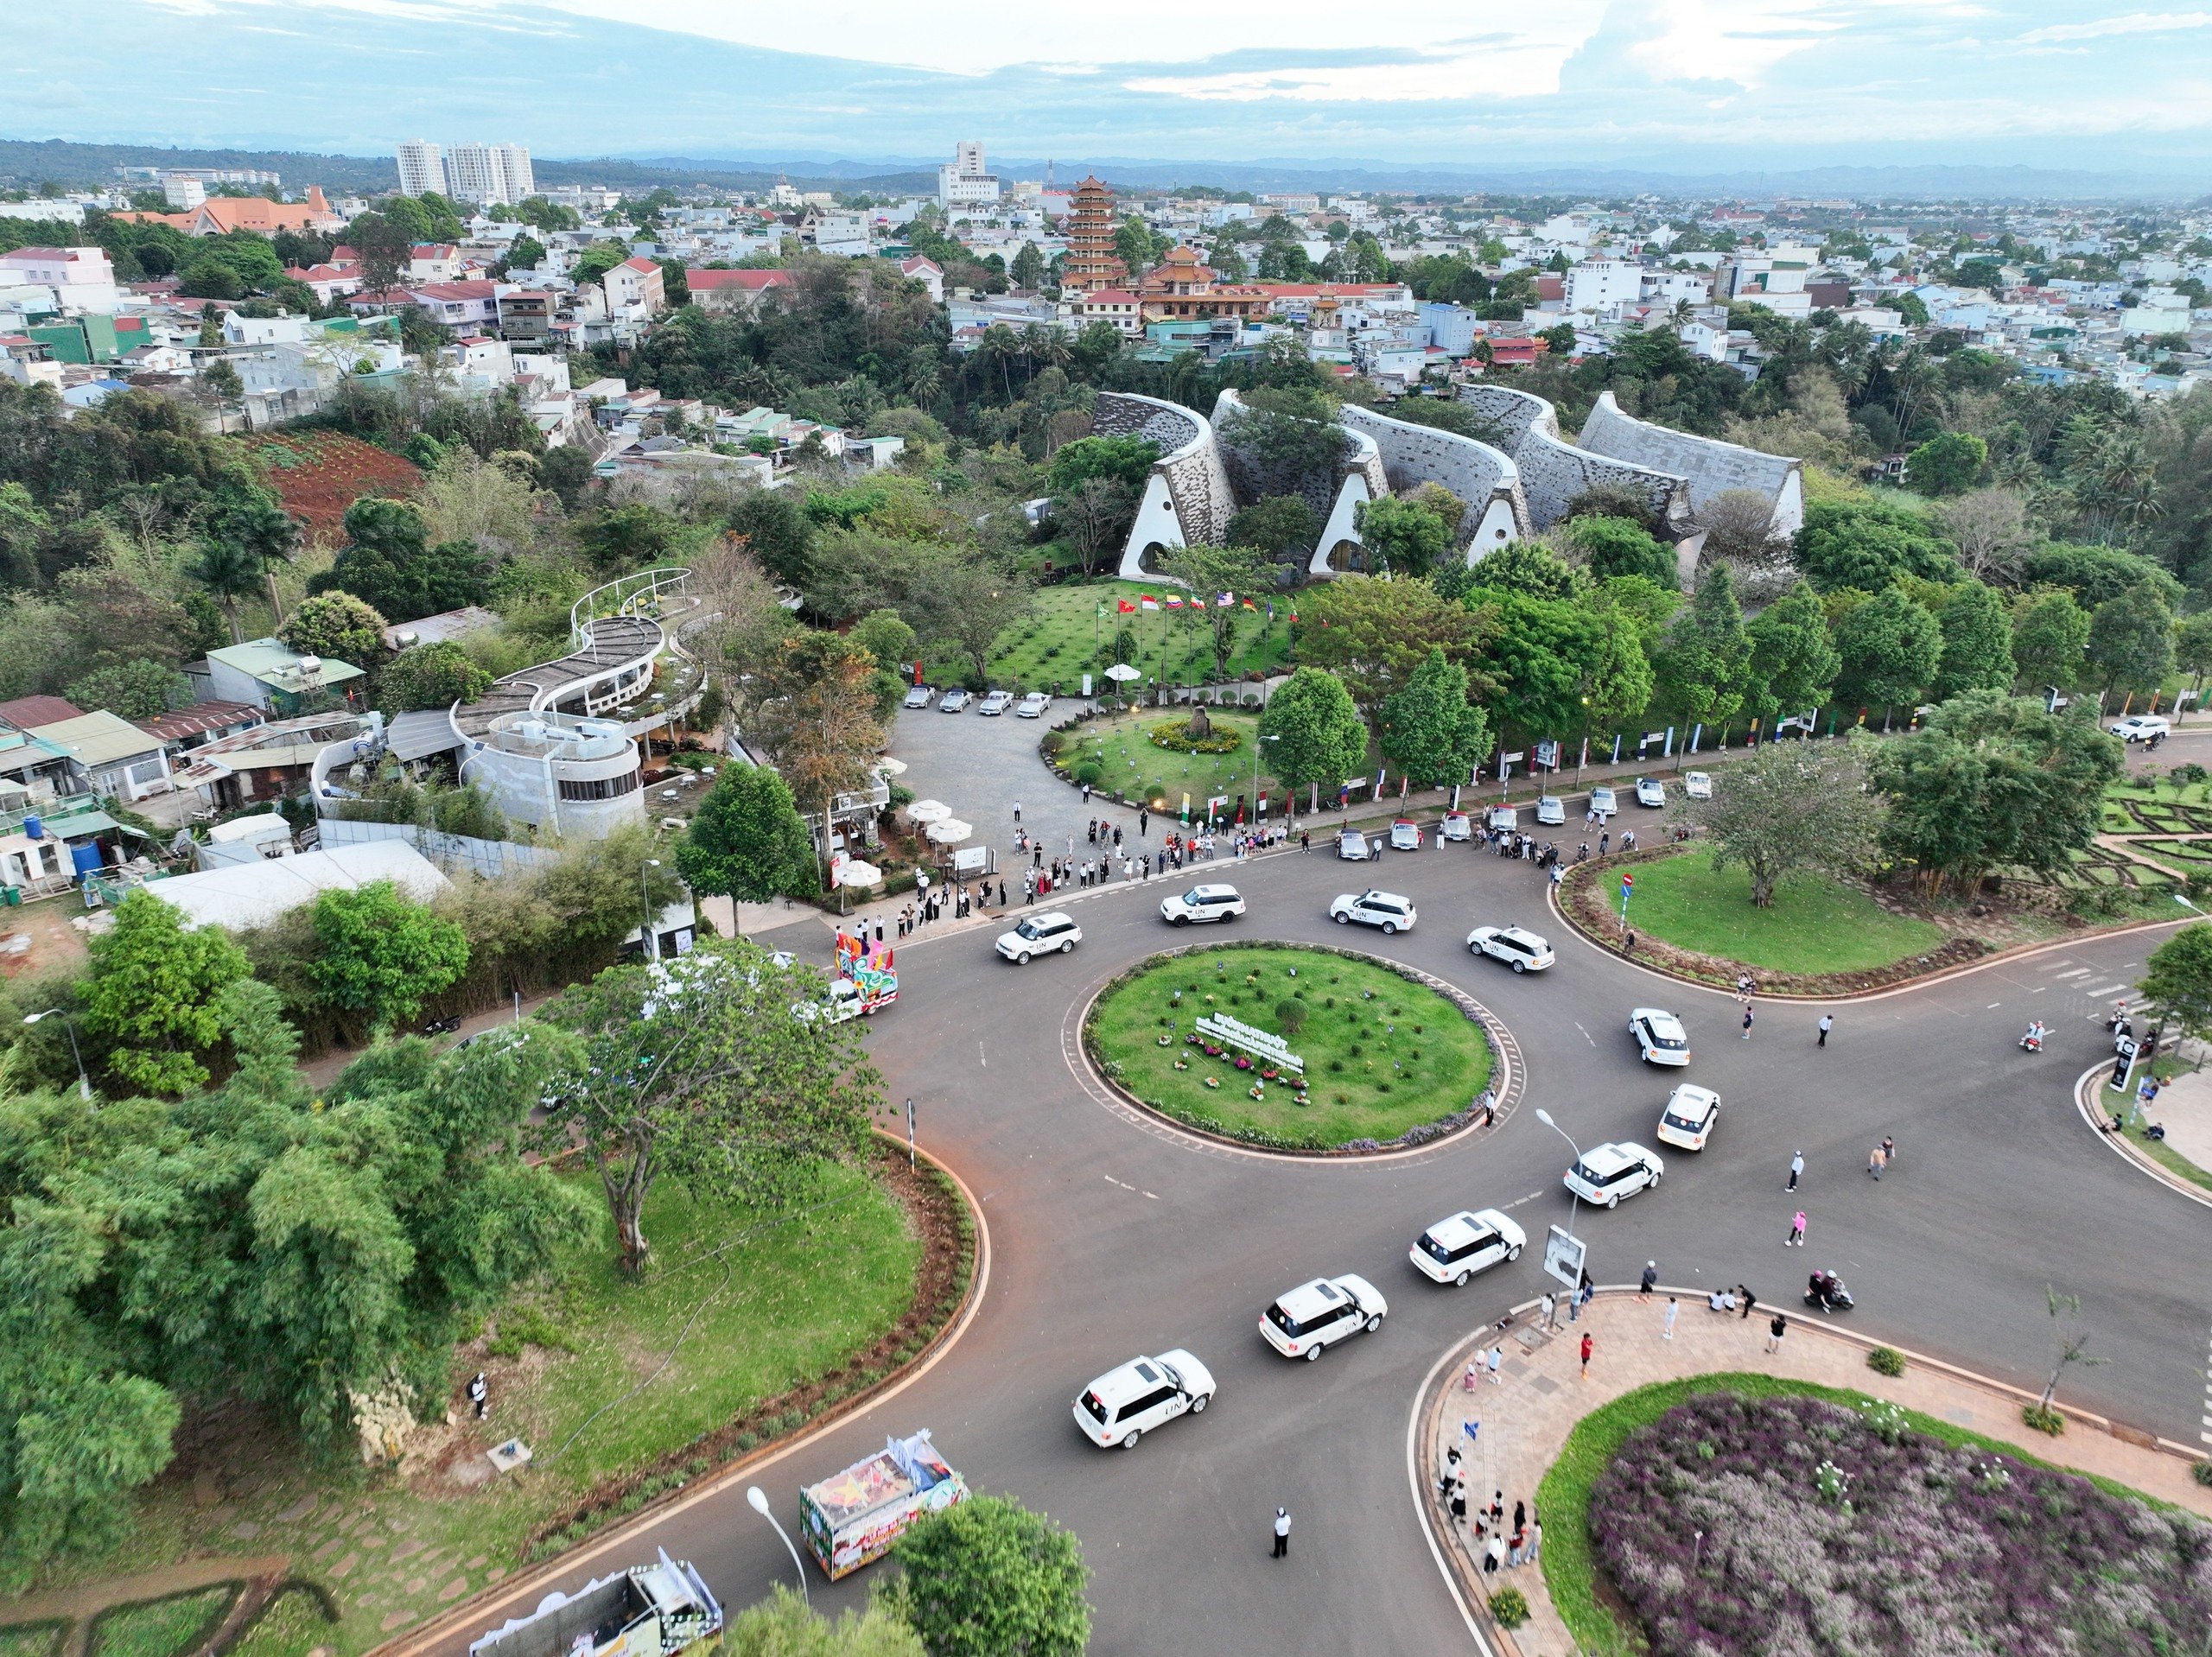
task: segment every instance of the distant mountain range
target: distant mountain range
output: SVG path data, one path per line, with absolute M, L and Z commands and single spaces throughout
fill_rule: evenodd
M 1527 196 L 1846 197 L 1870 201 L 2167 200 L 2206 197 L 2202 177 L 1971 165 L 1833 166 L 1783 172 L 1722 171 L 1668 173 L 1624 164 L 1519 168 L 1382 165 L 1357 160 L 1265 160 L 1249 162 L 1175 162 L 1116 157 L 1043 158 L 992 156 L 989 165 L 1003 177 L 1054 178 L 1064 188 L 1090 172 L 1122 187 L 1151 188 L 1179 184 L 1252 191 L 1408 190 Z M 641 192 L 660 186 L 756 192 L 785 178 L 796 187 L 902 194 L 934 189 L 936 162 L 905 157 L 862 161 L 803 153 L 784 156 L 533 158 L 541 186 L 590 183 Z M 66 187 L 112 186 L 118 166 L 234 168 L 276 171 L 289 187 L 363 192 L 389 190 L 397 181 L 392 157 L 308 152 L 0 140 L 0 184 L 22 189 L 50 181 Z

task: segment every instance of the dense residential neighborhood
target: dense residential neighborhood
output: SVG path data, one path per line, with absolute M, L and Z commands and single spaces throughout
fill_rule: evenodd
M 364 155 L 0 139 L 0 1657 L 672 1657 L 676 1652 L 988 1657 L 1124 1651 L 2177 1654 L 2212 1648 L 2212 1395 L 2205 1379 L 2212 1112 L 2212 201 L 2201 189 L 1966 187 L 1596 169 L 1479 187 L 1461 169 L 1327 162 L 1090 160 L 1008 161 L 984 113 L 924 164 L 563 158 L 474 98 Z M 1227 68 L 1192 104 L 1283 96 Z

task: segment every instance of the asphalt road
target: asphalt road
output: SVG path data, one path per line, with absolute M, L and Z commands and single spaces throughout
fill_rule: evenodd
M 1838 1006 L 1828 1048 L 1815 1048 L 1815 1007 L 1767 1003 L 1745 1042 L 1732 998 L 1663 981 L 1582 944 L 1548 911 L 1534 867 L 1455 846 L 1359 866 L 1293 854 L 1206 873 L 1239 885 L 1252 911 L 1230 934 L 1354 943 L 1459 983 L 1507 1022 L 1526 1057 L 1527 1096 L 1494 1131 L 1402 1161 L 1313 1164 L 1223 1152 L 1131 1122 L 1084 1083 L 1069 1033 L 1094 989 L 1135 958 L 1204 935 L 1169 932 L 1156 913 L 1166 886 L 1087 894 L 1074 905 L 1086 936 L 1077 953 L 1016 968 L 993 955 L 990 929 L 921 937 L 901 950 L 899 1002 L 872 1024 L 871 1049 L 894 1100 L 917 1100 L 922 1145 L 952 1165 L 980 1199 L 993 1242 L 989 1289 L 974 1326 L 918 1384 L 757 1476 L 795 1533 L 798 1487 L 922 1425 L 978 1489 L 1011 1493 L 1075 1529 L 1094 1572 L 1095 1651 L 1432 1652 L 1471 1644 L 1438 1575 L 1408 1497 L 1407 1415 L 1423 1376 L 1446 1347 L 1542 1287 L 1539 1248 L 1458 1291 L 1415 1277 L 1405 1253 L 1422 1226 L 1460 1207 L 1510 1207 L 1535 1239 L 1568 1214 L 1566 1146 L 1533 1114 L 1541 1104 L 1582 1144 L 1649 1135 L 1675 1074 L 1644 1070 L 1624 1029 L 1631 1006 L 1671 1006 L 1690 1029 L 1694 1080 L 1719 1090 L 1724 1109 L 1710 1150 L 1669 1152 L 1661 1187 L 1580 1222 L 1599 1282 L 1630 1281 L 1651 1258 L 1668 1283 L 1738 1283 L 1793 1306 L 1809 1269 L 1832 1267 L 1851 1282 L 1864 1330 L 2024 1386 L 2039 1386 L 2056 1342 L 2044 1287 L 2078 1294 L 2101 1366 L 2069 1372 L 2063 1396 L 2176 1439 L 2197 1440 L 2212 1239 L 2199 1207 L 2152 1183 L 2095 1141 L 2070 1102 L 2073 1078 L 2107 1051 L 2100 1017 L 2163 933 L 2135 934 L 2051 951 L 1890 998 Z M 725 1601 L 741 1607 L 793 1573 L 783 1546 L 733 1488 L 678 1509 L 611 1552 L 587 1553 L 562 1586 L 665 1549 L 696 1561 Z M 1084 1382 L 1128 1357 L 1185 1345 L 1213 1368 L 1220 1392 L 1207 1414 L 1168 1424 L 1129 1453 L 1094 1449 L 1071 1422 L 1071 1400 Z M 1317 1273 L 1364 1274 L 1390 1298 L 1389 1321 L 1310 1365 L 1274 1356 L 1255 1326 L 1272 1296 Z M 979 826 L 1008 820 L 948 787 L 1045 795 L 1040 771 L 1018 772 L 1016 740 L 948 716 L 914 770 Z M 1556 968 L 1522 979 L 1465 950 L 1467 928 L 1483 921 L 1529 924 L 1560 947 Z M 1330 897 L 1371 883 L 1414 896 L 1421 924 L 1395 939 L 1328 923 Z M 873 1572 L 829 1587 L 809 1567 L 817 1606 L 859 1603 Z M 1270 1560 L 1268 1521 L 1279 1503 L 1296 1517 L 1289 1560 Z M 1864 1171 L 1870 1147 L 1893 1133 L 1900 1159 L 1878 1184 Z M 2056 1027 L 2039 1057 L 2014 1044 L 2031 1016 Z M 1781 1242 L 1801 1202 L 1809 1213 L 1809 1247 L 1784 1252 Z M 787 940 L 825 956 L 821 929 L 792 928 Z M 1802 1193 L 1783 1191 L 1794 1150 L 1808 1162 Z

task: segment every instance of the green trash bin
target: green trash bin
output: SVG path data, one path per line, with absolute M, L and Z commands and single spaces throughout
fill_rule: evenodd
M 0 888 L 0 902 L 3 902 L 5 906 L 14 907 L 21 905 L 22 899 L 22 888 L 11 885 Z

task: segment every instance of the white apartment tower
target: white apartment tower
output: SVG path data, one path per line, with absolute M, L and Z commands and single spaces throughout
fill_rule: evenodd
M 442 192 L 447 188 L 442 146 L 425 141 L 411 141 L 399 145 L 397 156 L 400 193 L 411 196 Z
M 518 145 L 466 143 L 453 145 L 446 156 L 449 194 L 457 201 L 486 205 L 518 203 L 535 192 L 529 150 Z
M 983 145 L 978 141 L 962 141 L 956 145 L 956 161 L 938 168 L 938 204 L 947 211 L 989 207 L 997 205 L 1001 196 L 1000 181 L 985 171 Z

